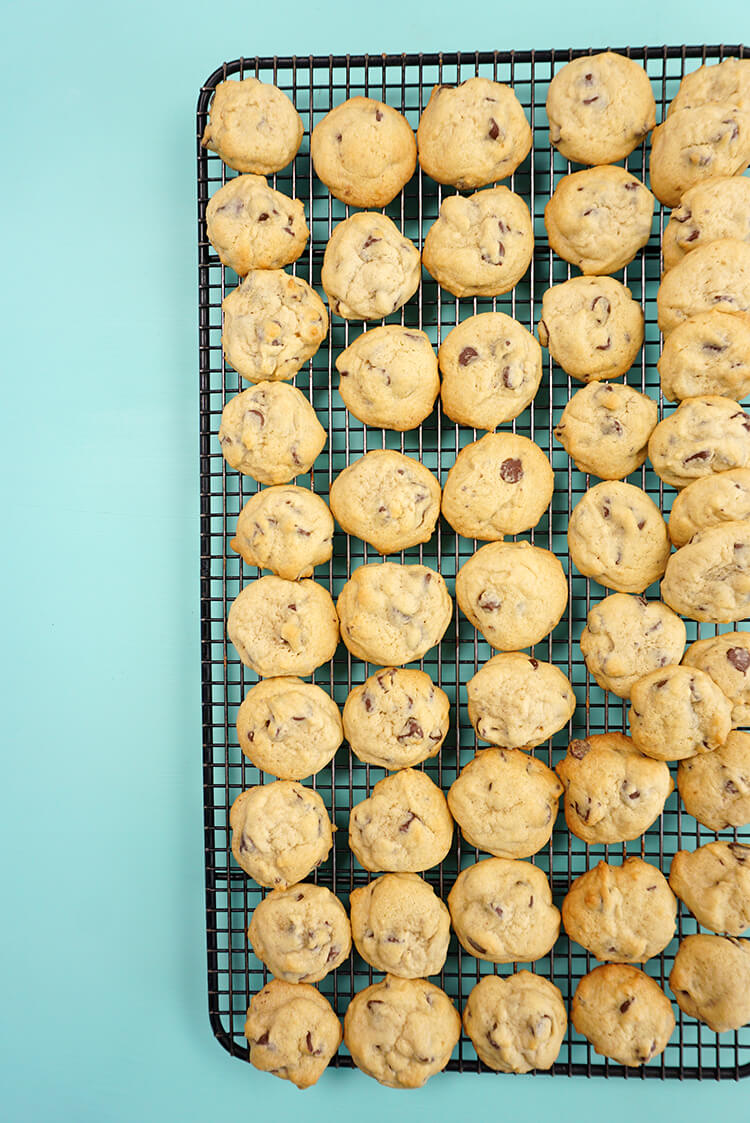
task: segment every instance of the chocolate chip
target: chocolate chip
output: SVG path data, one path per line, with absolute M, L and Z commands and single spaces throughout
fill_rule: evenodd
M 371 698 L 366 692 L 363 696 L 363 702 L 366 712 L 370 712 L 373 708 L 373 704 Z
M 375 113 L 375 117 L 377 121 L 381 121 L 383 118 L 383 112 L 376 108 Z
M 532 908 L 534 904 L 534 899 L 533 895 L 531 895 L 529 901 L 529 908 Z
M 258 216 L 258 221 L 261 222 L 265 221 L 269 219 L 269 214 L 264 212 Z
M 326 960 L 326 964 L 332 961 L 340 954 L 340 949 L 338 945 L 333 944 L 330 949 Z
M 372 999 L 367 1001 L 367 1007 L 372 1013 L 374 1007 L 380 1005 L 384 1005 L 384 1002 L 382 1000 Z
M 750 651 L 742 647 L 729 648 L 726 654 L 727 659 L 734 668 L 744 674 L 750 666 Z
M 269 1031 L 265 1031 L 259 1038 L 255 1040 L 254 1044 L 259 1045 L 264 1045 L 268 1044 L 269 1040 Z
M 743 864 L 747 861 L 750 856 L 750 847 L 734 842 L 728 844 L 728 847 L 738 863 Z
M 304 898 L 304 894 L 302 893 L 298 893 L 297 895 L 296 893 L 294 900 L 298 902 Z
M 713 343 L 709 342 L 704 342 L 702 346 L 702 350 L 711 353 L 721 353 L 726 350 L 726 346 Z
M 575 758 L 575 759 L 582 760 L 589 751 L 591 747 L 589 742 L 585 740 L 572 740 L 568 749 L 569 754 Z
M 537 670 L 539 666 L 539 661 L 533 657 L 529 657 L 529 661 L 531 665 L 534 670 Z
M 495 141 L 499 137 L 499 127 L 495 119 L 491 117 L 490 120 L 491 123 L 488 136 Z
M 628 998 L 621 1004 L 620 1009 L 620 1013 L 625 1013 L 632 1004 L 634 1000 L 633 998 Z
M 502 907 L 498 905 L 492 906 L 493 910 L 499 918 L 502 918 L 504 914 L 504 911 Z
M 467 936 L 467 942 L 477 951 L 481 954 L 486 954 L 486 949 L 479 944 L 470 937 Z
M 605 351 L 611 349 L 611 337 L 608 337 L 606 343 L 602 345 L 597 345 L 595 349 Z
M 599 100 L 598 95 L 596 95 L 587 99 L 583 99 L 583 105 L 590 105 Z
M 289 610 L 293 611 L 297 611 L 297 607 L 296 603 L 291 603 L 287 606 Z
M 640 520 L 637 524 L 637 528 L 640 530 L 644 529 L 644 528 L 646 524 L 645 518 L 644 520 Z
M 637 183 L 632 181 L 624 184 L 624 189 L 631 191 L 637 190 L 640 185 Z
M 405 833 L 409 828 L 411 824 L 414 820 L 418 818 L 416 814 L 410 811 L 406 820 L 400 825 L 399 830 L 400 833 Z
M 734 782 L 730 779 L 725 782 L 724 786 L 724 790 L 733 795 L 739 795 L 739 790 Z
M 501 477 L 505 482 L 512 483 L 520 482 L 524 474 L 521 460 L 516 458 L 508 458 L 501 463 L 500 470 Z
M 397 737 L 397 741 L 402 742 L 413 737 L 421 738 L 424 736 L 422 728 L 414 718 L 410 718 L 403 728 L 401 733 Z
M 739 134 L 739 127 L 736 121 L 730 119 L 722 121 L 722 124 L 731 125 L 732 129 L 730 136 L 730 140 L 733 140 L 737 138 Z M 720 141 L 721 137 L 718 138 Z
M 503 385 L 507 388 L 511 388 L 510 373 L 510 366 L 503 367 L 502 374 L 501 374 Z
M 598 296 L 592 301 L 591 308 L 598 323 L 603 324 L 607 319 L 611 310 L 611 306 L 609 300 L 603 296 Z
M 497 596 L 488 590 L 484 590 L 477 599 L 477 606 L 485 611 L 497 611 L 501 606 L 501 602 L 497 597 Z
M 609 518 L 611 514 L 611 508 L 606 500 L 602 505 L 602 514 L 604 518 Z
M 684 459 L 683 463 L 687 464 L 693 461 L 700 460 L 705 460 L 709 458 L 711 454 L 708 450 L 702 450 Z
M 637 790 L 629 794 L 628 798 L 632 800 L 639 799 L 641 794 L 639 790 Z
M 372 235 L 368 235 L 368 236 L 364 243 L 362 248 L 368 248 L 372 245 L 380 241 L 381 239 L 377 237 L 373 237 Z
M 249 730 L 247 736 L 248 741 L 253 742 L 254 740 L 254 730 Z
M 664 679 L 657 681 L 654 685 L 656 689 L 663 688 L 667 683 L 669 679 L 665 678 Z
M 256 416 L 259 418 L 260 427 L 262 428 L 264 426 L 265 420 L 263 413 L 261 411 L 254 409 L 249 409 L 247 412 Z

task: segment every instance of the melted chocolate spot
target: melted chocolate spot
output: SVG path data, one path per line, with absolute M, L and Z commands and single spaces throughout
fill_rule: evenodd
M 750 650 L 740 647 L 729 648 L 726 654 L 727 659 L 734 668 L 744 674 L 750 666 Z
M 422 728 L 414 718 L 410 718 L 403 728 L 401 733 L 397 737 L 397 741 L 402 742 L 412 737 L 421 738 L 424 736 Z
M 499 127 L 497 123 L 494 118 L 490 118 L 491 125 L 490 123 L 489 135 L 490 139 L 496 140 L 499 135 Z
M 502 462 L 500 469 L 501 478 L 506 482 L 511 483 L 516 483 L 520 481 L 524 474 L 521 459 L 509 458 Z
M 589 751 L 591 747 L 589 742 L 585 740 L 574 740 L 569 744 L 568 753 L 576 759 L 582 760 Z

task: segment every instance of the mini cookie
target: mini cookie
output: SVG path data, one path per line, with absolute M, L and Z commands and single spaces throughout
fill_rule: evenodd
M 505 748 L 535 747 L 547 740 L 571 719 L 577 701 L 570 682 L 558 667 L 521 653 L 497 654 L 481 667 L 467 683 L 468 715 L 479 739 Z
M 229 399 L 224 407 L 218 437 L 223 456 L 231 467 L 265 484 L 282 484 L 309 471 L 326 442 L 327 436 L 310 403 L 297 388 L 282 383 L 262 382 Z
M 672 860 L 669 882 L 672 889 L 695 917 L 699 924 L 717 933 L 739 936 L 750 926 L 750 847 L 734 842 L 716 841 L 700 847 L 694 852 L 679 850 Z
M 750 178 L 732 175 L 705 180 L 684 193 L 678 206 L 673 210 L 663 234 L 662 247 L 665 272 L 677 264 L 691 251 L 716 240 L 726 238 L 750 241 Z
M 676 208 L 685 192 L 703 181 L 717 177 L 739 175 L 750 165 L 750 113 L 726 103 L 708 102 L 704 105 L 670 112 L 664 122 L 654 129 L 650 157 L 650 181 L 653 192 L 663 204 Z
M 564 806 L 566 822 L 571 832 L 588 844 L 609 844 L 633 840 L 640 837 L 662 813 L 666 799 L 674 787 L 667 764 L 644 756 L 637 750 L 630 738 L 620 733 L 605 733 L 570 742 L 566 757 L 554 768 L 564 785 Z
M 668 109 L 668 115 L 680 109 L 704 105 L 710 102 L 723 102 L 750 110 L 750 60 L 730 57 L 719 63 L 705 64 L 683 78 L 677 92 Z
M 687 936 L 680 944 L 669 979 L 670 986 L 677 1002 L 684 1013 L 705 1023 L 715 1032 L 721 1033 L 736 1029 L 750 1022 L 750 940 L 700 934 Z
M 423 879 L 414 873 L 391 873 L 380 877 L 350 893 L 350 903 L 353 938 L 358 951 L 364 960 L 377 970 L 404 978 L 415 979 L 437 974 L 442 970 L 447 956 L 450 934 L 450 917 L 447 907 Z
M 290 99 L 274 85 L 263 83 L 254 77 L 239 81 L 225 80 L 216 87 L 210 111 L 210 117 L 202 138 L 202 146 L 215 151 L 226 164 L 237 171 L 265 175 L 274 173 L 289 164 L 298 151 L 304 131 L 302 121 Z
M 447 476 L 442 501 L 442 514 L 457 533 L 465 537 L 489 540 L 498 540 L 536 526 L 551 501 L 554 485 L 554 475 L 548 458 L 534 442 L 522 436 L 511 433 L 489 433 L 482 438 L 464 447 L 459 453 Z
M 438 753 L 449 730 L 450 703 L 447 695 L 435 685 L 425 671 L 390 667 L 376 671 L 362 685 L 354 687 L 348 696 L 343 709 L 343 722 L 346 739 L 360 761 L 392 770 L 416 765 Z
M 290 379 L 319 348 L 327 333 L 328 318 L 324 303 L 307 282 L 277 269 L 253 269 L 240 285 L 225 297 L 222 303 L 223 317 L 222 347 L 227 361 L 247 380 L 254 383 L 265 381 Z
M 295 580 L 312 575 L 315 567 L 331 559 L 334 526 L 333 519 L 326 503 L 309 489 L 289 485 L 271 487 L 259 491 L 246 502 L 239 514 L 235 536 L 230 541 L 230 548 L 238 553 L 248 565 L 270 570 L 277 575 L 288 580 Z
M 629 155 L 655 125 L 655 102 L 649 79 L 643 67 L 631 59 L 608 51 L 603 53 L 581 57 L 563 66 L 553 77 L 548 89 L 546 107 L 549 124 L 550 141 L 566 159 L 580 163 L 595 165 L 614 163 Z
M 655 472 L 666 483 L 679 489 L 702 477 L 750 465 L 750 418 L 736 401 L 728 398 L 708 395 L 686 399 L 681 402 L 676 410 L 657 425 L 649 441 L 648 454 Z
M 398 452 L 387 450 L 374 450 L 355 461 L 341 472 L 331 485 L 329 502 L 335 519 L 346 533 L 363 539 L 385 556 L 428 541 L 433 534 L 440 511 L 441 488 L 439 482 L 423 464 Z
M 403 768 L 376 783 L 370 796 L 353 806 L 349 821 L 349 846 L 362 867 L 372 872 L 385 871 L 414 873 L 423 871 L 439 864 L 449 852 L 453 835 L 453 825 L 444 794 L 424 772 Z
M 531 130 L 522 106 L 511 88 L 483 77 L 473 77 L 455 87 L 438 85 L 433 88 L 428 105 L 421 115 L 417 135 L 420 165 L 425 172 L 439 183 L 453 185 L 463 190 L 487 185 L 510 176 L 529 153 L 532 142 Z
M 555 628 L 567 607 L 568 597 L 567 581 L 559 560 L 551 552 L 522 541 L 518 542 L 494 542 L 480 548 L 460 569 L 456 577 L 456 599 L 461 610 L 492 647 L 505 652 L 531 646 L 539 642 Z
M 571 1019 L 576 1030 L 589 1040 L 597 1053 L 628 1067 L 639 1067 L 663 1052 L 675 1027 L 675 1020 L 670 1001 L 655 981 L 637 968 L 624 964 L 608 964 L 596 968 L 581 979 L 572 1000 Z
M 732 726 L 750 726 L 750 648 L 750 632 L 729 632 L 722 635 L 699 640 L 690 645 L 682 661 L 707 673 L 732 703 Z
M 669 559 L 661 586 L 662 599 L 674 610 L 691 619 L 715 623 L 744 620 L 750 613 L 750 520 L 725 523 L 700 531 Z
M 262 886 L 284 889 L 302 880 L 326 859 L 332 847 L 332 825 L 322 799 L 318 793 L 294 781 L 278 780 L 243 791 L 234 801 L 230 810 L 231 846 L 234 858 L 245 872 Z
M 448 896 L 448 904 L 454 929 L 461 944 L 468 953 L 481 959 L 497 963 L 526 962 L 537 960 L 549 953 L 559 933 L 560 913 L 553 903 L 549 882 L 543 871 L 527 862 L 494 857 L 467 867 L 459 874 Z
M 282 779 L 301 780 L 317 772 L 332 760 L 343 739 L 341 715 L 334 700 L 318 686 L 293 677 L 278 677 L 264 680 L 251 687 L 238 710 L 236 724 L 239 745 L 246 757 L 257 767 Z
M 241 277 L 253 269 L 278 269 L 297 260 L 304 250 L 309 234 L 305 219 L 304 204 L 268 186 L 265 176 L 241 175 L 230 180 L 214 194 L 208 203 L 206 211 L 207 236 L 223 265 L 232 269 Z
M 512 749 L 491 748 L 479 751 L 464 767 L 448 791 L 448 806 L 465 839 L 470 845 L 502 858 L 526 858 L 539 851 L 550 839 L 557 813 L 562 786 L 553 772 L 539 760 L 528 754 Z
M 243 663 L 264 678 L 287 675 L 307 675 L 333 657 L 338 641 L 339 630 L 336 610 L 328 591 L 310 579 L 292 582 L 273 576 L 264 576 L 243 587 L 229 608 L 227 632 Z
M 658 868 L 636 857 L 628 857 L 621 866 L 611 866 L 602 861 L 595 867 L 574 880 L 562 904 L 563 925 L 568 935 L 601 961 L 618 962 L 643 962 L 663 951 L 673 938 L 676 926 L 677 903 L 667 880 Z
M 336 1052 L 342 1040 L 341 1025 L 328 1000 L 314 987 L 306 983 L 294 984 L 274 979 L 265 985 L 251 1000 L 244 1029 L 249 1046 L 249 1060 L 255 1067 L 292 1082 L 299 1088 L 306 1088 L 316 1083 Z
M 665 340 L 662 354 L 657 364 L 664 396 L 671 401 L 697 396 L 714 394 L 740 400 L 750 393 L 750 324 L 741 317 L 727 312 L 710 311 L 696 314 L 678 325 Z
M 553 434 L 574 461 L 579 471 L 595 475 L 602 479 L 621 479 L 638 469 L 646 459 L 648 440 L 658 421 L 657 403 L 647 396 L 626 385 L 592 382 L 575 392 L 564 409 Z
M 349 651 L 357 658 L 382 666 L 403 664 L 419 660 L 442 639 L 452 616 L 452 600 L 441 575 L 425 566 L 385 562 L 360 566 L 353 573 L 340 592 L 337 607 L 341 623 L 341 636 Z
M 576 277 L 545 290 L 542 301 L 542 316 L 538 325 L 539 340 L 565 372 L 583 382 L 598 381 L 619 377 L 628 371 L 642 346 L 644 335 L 644 318 L 641 306 L 632 299 L 630 290 L 612 277 Z
M 750 518 L 750 468 L 736 468 L 698 479 L 687 485 L 677 496 L 670 512 L 668 528 L 671 540 L 676 547 L 684 546 L 698 531 L 729 521 L 740 521 Z
M 712 752 L 680 762 L 677 778 L 679 792 L 688 813 L 711 830 L 720 831 L 730 827 L 743 827 L 750 823 L 750 734 L 732 730 L 723 745 Z
M 655 759 L 670 761 L 680 760 L 715 749 L 724 743 L 731 729 L 731 703 L 708 675 L 696 668 L 680 665 L 671 665 L 652 672 L 637 680 L 631 689 L 631 706 L 628 716 L 632 739 L 639 751 Z
M 579 267 L 584 274 L 607 274 L 616 272 L 632 261 L 636 254 L 648 241 L 651 231 L 655 199 L 646 186 L 622 167 L 605 165 L 574 173 L 561 179 L 544 210 L 544 219 L 551 247 L 563 259 Z
M 520 196 L 501 186 L 480 191 L 467 198 L 457 194 L 444 198 L 437 221 L 428 229 L 423 248 L 422 263 L 439 285 L 458 297 L 499 295 L 512 289 L 527 271 L 532 258 L 534 241 L 532 223 L 527 205 Z
M 413 243 L 403 235 L 389 217 L 375 212 L 359 212 L 337 224 L 326 247 L 321 274 L 321 283 L 333 313 L 343 318 L 369 320 L 382 318 L 402 307 L 416 292 L 420 279 L 420 255 Z
M 555 985 L 542 976 L 523 970 L 507 977 L 486 974 L 473 988 L 464 1007 L 463 1024 L 480 1060 L 492 1070 L 510 1073 L 526 1073 L 533 1069 L 548 1070 L 557 1059 L 567 1027 L 567 1016 L 561 993 Z
M 335 895 L 323 886 L 301 883 L 286 889 L 275 889 L 259 902 L 253 913 L 248 931 L 248 938 L 255 954 L 276 978 L 292 983 L 312 983 L 320 981 L 348 957 L 351 947 L 351 931 L 346 911 Z
M 629 698 L 633 683 L 650 672 L 681 660 L 686 645 L 686 628 L 680 617 L 659 601 L 648 601 L 645 597 L 614 593 L 588 610 L 587 622 L 580 639 L 581 650 L 588 670 L 600 687 L 622 698 Z
M 568 529 L 568 543 L 571 559 L 581 574 L 596 580 L 604 586 L 622 592 L 641 593 L 664 573 L 670 549 L 666 526 L 659 510 L 647 494 L 639 488 L 621 481 L 599 483 L 588 490 L 571 513 Z
M 352 206 L 381 208 L 391 202 L 413 175 L 416 165 L 416 143 L 411 127 L 401 114 L 386 104 L 368 97 L 353 97 L 332 109 L 314 128 L 310 140 L 310 154 L 316 174 L 336 198 Z
M 469 317 L 448 333 L 440 346 L 438 357 L 442 374 L 441 399 L 444 412 L 455 422 L 475 428 L 491 431 L 501 424 L 518 416 L 532 401 L 540 384 L 542 372 L 542 358 L 540 344 L 521 324 L 501 312 L 488 312 Z
M 417 1088 L 446 1066 L 460 1035 L 461 1020 L 453 1004 L 445 992 L 423 979 L 402 979 L 388 974 L 385 979 L 355 994 L 346 1011 L 344 1023 L 344 1040 L 355 1064 L 362 1071 L 388 1087 L 401 1088 Z
M 429 339 L 424 332 L 400 325 L 386 325 L 372 329 L 358 336 L 334 361 L 339 374 L 339 392 L 348 410 L 367 425 L 401 431 L 415 428 L 431 413 L 440 388 L 437 359 Z
M 664 275 L 657 293 L 658 326 L 665 336 L 686 320 L 700 313 L 711 311 L 726 312 L 743 316 L 746 322 L 750 322 L 750 244 L 733 239 L 720 239 L 692 252 Z

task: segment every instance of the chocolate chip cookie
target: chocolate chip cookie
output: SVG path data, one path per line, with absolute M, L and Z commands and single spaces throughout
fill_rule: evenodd
M 668 114 L 687 107 L 693 108 L 712 102 L 720 102 L 739 106 L 745 109 L 750 109 L 750 60 L 728 57 L 717 63 L 705 64 L 683 77 L 678 90 L 669 107 Z
M 700 531 L 669 559 L 661 586 L 661 594 L 664 601 L 676 611 L 694 620 L 716 623 L 740 621 L 746 618 L 750 612 L 750 519 L 739 522 L 728 522 Z
M 467 683 L 468 715 L 479 739 L 505 748 L 535 747 L 547 740 L 570 720 L 575 709 L 576 698 L 569 680 L 557 666 L 517 652 L 497 654 L 481 667 Z
M 336 702 L 318 686 L 294 677 L 279 677 L 264 680 L 251 687 L 238 710 L 236 724 L 239 745 L 246 757 L 257 767 L 281 779 L 301 780 L 316 773 L 332 760 L 343 739 L 342 721 Z
M 328 1000 L 314 987 L 306 983 L 293 984 L 274 978 L 252 998 L 244 1028 L 249 1047 L 249 1060 L 255 1067 L 292 1082 L 299 1088 L 306 1088 L 316 1083 L 336 1052 L 342 1040 L 341 1025 Z
M 538 325 L 539 340 L 565 372 L 583 382 L 599 381 L 619 377 L 629 370 L 642 346 L 644 335 L 644 320 L 642 308 L 632 297 L 629 289 L 612 277 L 582 277 L 573 278 L 546 290 L 542 300 L 542 315 Z
M 581 979 L 574 994 L 571 1009 L 571 1019 L 576 1030 L 589 1040 L 597 1053 L 628 1067 L 641 1067 L 663 1052 L 674 1030 L 675 1020 L 670 1001 L 655 981 L 639 969 L 625 964 L 608 964 L 596 968 Z
M 575 392 L 565 407 L 554 432 L 556 438 L 576 464 L 579 471 L 595 475 L 602 479 L 621 479 L 638 469 L 646 459 L 648 441 L 657 423 L 658 411 L 656 401 L 626 385 L 592 382 Z
M 732 703 L 732 726 L 750 726 L 750 650 L 750 632 L 740 632 L 731 632 L 697 641 L 690 645 L 682 661 L 707 673 Z
M 297 260 L 303 251 L 309 237 L 303 203 L 269 187 L 265 177 L 256 175 L 240 175 L 230 180 L 211 197 L 206 208 L 207 235 L 223 265 L 232 269 L 241 277 L 253 269 L 278 269 Z
M 282 484 L 308 472 L 326 443 L 327 436 L 310 403 L 296 387 L 276 382 L 261 382 L 228 400 L 223 410 L 218 436 L 223 457 L 232 468 L 264 484 Z
M 750 466 L 750 417 L 735 400 L 713 395 L 706 395 L 687 399 L 681 402 L 676 410 L 657 425 L 649 441 L 648 454 L 655 472 L 666 483 L 679 489 L 698 479 L 735 468 Z
M 682 665 L 671 665 L 649 673 L 635 682 L 631 690 L 631 706 L 628 717 L 633 742 L 642 753 L 657 760 L 676 761 L 716 749 L 725 742 L 731 728 L 732 704 L 720 689 L 706 673 L 696 668 Z
M 453 836 L 453 823 L 444 794 L 423 771 L 403 769 L 389 775 L 374 785 L 371 795 L 352 807 L 349 822 L 349 845 L 360 865 L 371 872 L 420 872 L 439 864 L 449 852 Z
M 703 105 L 673 111 L 653 131 L 650 160 L 650 181 L 653 192 L 663 204 L 677 208 L 683 195 L 691 188 L 711 178 L 739 175 L 750 165 L 750 112 L 724 102 L 708 102 Z
M 720 176 L 703 181 L 684 193 L 679 204 L 672 212 L 662 237 L 662 250 L 665 271 L 677 264 L 690 252 L 717 239 L 729 238 L 750 242 L 750 179 L 743 176 Z
M 338 644 L 339 628 L 336 610 L 328 590 L 308 578 L 295 583 L 275 576 L 264 576 L 245 586 L 230 606 L 227 623 L 227 635 L 237 651 L 242 662 L 264 678 L 288 675 L 305 676 L 332 658 Z
M 581 650 L 588 670 L 600 687 L 622 698 L 628 698 L 635 681 L 652 671 L 680 661 L 686 644 L 686 628 L 679 616 L 661 602 L 615 592 L 588 610 L 587 622 L 580 639 Z
M 750 468 L 734 468 L 698 479 L 687 485 L 677 496 L 670 512 L 668 528 L 670 537 L 675 546 L 682 547 L 699 531 L 729 521 L 740 521 L 750 518 Z
M 475 985 L 469 995 L 463 1014 L 464 1028 L 482 1062 L 494 1071 L 522 1073 L 550 1068 L 558 1056 L 567 1027 L 567 1016 L 561 993 L 555 985 L 542 976 L 523 970 L 509 976 L 486 975 Z
M 336 225 L 325 250 L 321 274 L 321 283 L 333 313 L 343 318 L 367 320 L 380 319 L 401 308 L 416 292 L 420 279 L 420 255 L 414 244 L 401 233 L 391 219 L 379 213 L 366 211 L 356 213 Z
M 312 575 L 316 566 L 324 563 L 331 559 L 334 527 L 332 516 L 324 500 L 308 489 L 291 485 L 270 487 L 260 490 L 245 503 L 238 518 L 235 536 L 230 541 L 230 548 L 240 555 L 248 565 L 270 570 L 277 575 L 288 580 L 295 580 Z
M 750 244 L 733 239 L 720 239 L 693 251 L 665 274 L 657 293 L 658 325 L 665 337 L 686 320 L 700 313 L 711 311 L 725 312 L 743 316 L 750 323 Z
M 437 358 L 427 335 L 422 331 L 400 325 L 383 325 L 361 334 L 336 358 L 335 364 L 340 376 L 338 390 L 348 410 L 367 425 L 401 431 L 415 428 L 431 413 L 440 388 Z
M 449 730 L 450 702 L 444 691 L 434 685 L 428 674 L 421 670 L 387 667 L 377 671 L 349 693 L 343 709 L 344 732 L 353 752 L 361 761 L 392 770 L 416 765 L 438 753 Z
M 241 793 L 234 801 L 230 809 L 231 847 L 234 858 L 245 872 L 262 886 L 284 889 L 302 880 L 324 861 L 331 849 L 333 828 L 321 796 L 317 792 L 294 781 L 277 780 L 267 784 L 253 787 Z
M 289 983 L 317 983 L 344 962 L 351 949 L 351 931 L 346 911 L 336 896 L 326 887 L 300 882 L 285 889 L 275 889 L 259 902 L 253 913 L 248 931 L 248 938 L 255 954 L 274 976 Z
M 697 1018 L 718 1034 L 733 1030 L 750 1022 L 750 940 L 712 935 L 701 934 L 687 936 L 680 944 L 669 979 L 670 986 L 679 1006 L 688 1016 Z
M 663 395 L 671 401 L 702 395 L 718 395 L 740 400 L 750 393 L 750 324 L 742 317 L 727 312 L 709 311 L 696 314 L 678 325 L 666 338 L 658 365 Z
M 377 878 L 364 887 L 354 889 L 350 895 L 352 931 L 355 944 L 362 958 L 377 970 L 404 978 L 415 979 L 437 974 L 442 970 L 447 956 L 450 934 L 450 916 L 446 906 L 427 882 L 414 873 L 390 873 Z
M 669 881 L 670 887 L 695 917 L 699 924 L 717 933 L 739 936 L 750 926 L 750 847 L 736 842 L 714 841 L 693 851 L 679 850 L 672 859 Z
M 730 827 L 743 827 L 750 823 L 750 734 L 732 729 L 723 745 L 712 752 L 681 761 L 678 768 L 677 785 L 687 812 L 712 831 L 720 831 Z
M 288 165 L 298 151 L 304 131 L 302 121 L 290 99 L 274 85 L 263 83 L 254 77 L 241 80 L 225 80 L 217 85 L 211 105 L 209 121 L 202 136 L 202 146 L 216 152 L 228 166 L 240 172 L 269 175 Z

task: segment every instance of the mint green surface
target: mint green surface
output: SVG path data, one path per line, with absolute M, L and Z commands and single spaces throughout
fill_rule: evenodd
M 0 1117 L 10 1123 L 159 1121 L 379 1119 L 579 1119 L 748 1118 L 750 1084 L 711 1084 L 444 1075 L 416 1094 L 393 1093 L 350 1071 L 333 1071 L 304 1095 L 229 1058 L 214 1041 L 206 1018 L 199 704 L 196 258 L 194 180 L 194 106 L 198 84 L 226 57 L 261 54 L 556 47 L 750 40 L 746 0 L 728 0 L 721 6 L 635 0 L 619 7 L 572 3 L 510 4 L 382 1 L 376 5 L 196 3 L 5 4 L 0 49 L 3 90 L 3 456 L 4 504 L 3 691 L 4 743 L 2 842 Z

